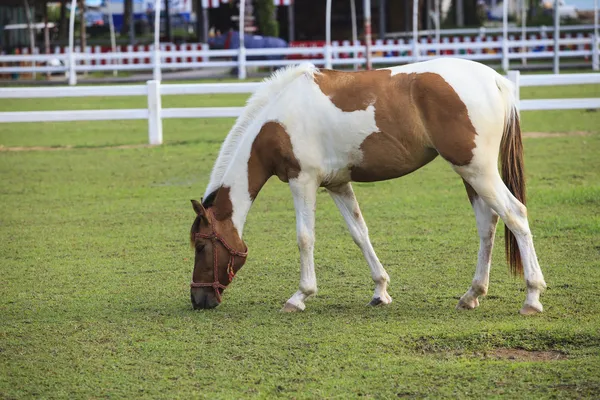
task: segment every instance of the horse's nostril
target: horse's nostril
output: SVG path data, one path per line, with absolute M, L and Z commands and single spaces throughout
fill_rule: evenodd
M 192 305 L 194 309 L 210 309 L 214 308 L 219 305 L 219 301 L 212 288 L 204 287 L 192 287 L 191 290 L 190 297 Z
M 206 308 L 206 300 L 207 296 L 206 292 L 202 290 L 199 288 L 192 288 L 190 296 L 191 296 L 191 301 L 194 309 L 202 309 Z

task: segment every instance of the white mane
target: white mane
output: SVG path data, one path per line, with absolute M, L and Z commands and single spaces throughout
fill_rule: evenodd
M 231 160 L 234 156 L 244 134 L 253 120 L 259 113 L 269 102 L 273 98 L 288 84 L 298 77 L 307 74 L 313 77 L 317 69 L 312 63 L 304 63 L 303 64 L 292 66 L 276 71 L 271 77 L 264 80 L 260 88 L 249 98 L 243 111 L 223 143 L 212 171 L 210 181 L 204 194 L 204 198 L 221 186 L 223 177 Z

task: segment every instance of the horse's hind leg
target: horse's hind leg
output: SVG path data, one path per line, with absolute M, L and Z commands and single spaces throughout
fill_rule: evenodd
M 479 305 L 478 296 L 486 296 L 489 282 L 489 274 L 491 263 L 492 252 L 498 216 L 494 210 L 489 207 L 467 182 L 464 182 L 471 203 L 475 214 L 480 241 L 476 271 L 470 289 L 461 297 L 457 307 L 459 309 L 473 309 Z
M 357 201 L 350 182 L 339 186 L 328 188 L 328 191 L 345 220 L 351 235 L 354 241 L 361 250 L 370 268 L 372 278 L 376 285 L 375 291 L 372 299 L 369 305 L 390 304 L 392 299 L 387 292 L 387 286 L 389 282 L 389 277 L 376 255 L 369 239 L 368 230 L 363 218 Z
M 543 307 L 539 300 L 539 296 L 546 286 L 543 275 L 538 262 L 527 217 L 527 209 L 520 201 L 516 199 L 503 182 L 495 166 L 483 167 L 472 164 L 468 166 L 455 168 L 486 203 L 490 207 L 496 212 L 516 238 L 523 266 L 523 270 L 527 288 L 527 296 L 520 314 L 532 314 L 543 311 Z

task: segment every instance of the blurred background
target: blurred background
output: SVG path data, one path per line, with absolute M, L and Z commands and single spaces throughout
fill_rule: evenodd
M 140 53 L 139 57 L 129 57 L 76 60 L 76 64 L 102 65 L 118 63 L 119 74 L 129 75 L 152 68 L 150 55 L 154 36 L 155 0 L 77 0 L 75 10 L 71 10 L 71 0 L 2 0 L 0 7 L 0 55 L 47 54 L 64 54 L 68 52 L 70 14 L 74 11 L 74 52 L 79 53 Z M 420 56 L 458 55 L 486 62 L 494 59 L 480 54 L 501 54 L 503 3 L 497 0 L 371 0 L 368 14 L 363 0 L 332 0 L 331 19 L 331 38 L 334 47 L 365 43 L 365 15 L 369 14 L 373 44 L 403 45 L 412 43 L 416 29 L 420 44 L 490 42 L 490 47 L 436 49 L 430 48 L 419 52 Z M 185 65 L 170 65 L 171 70 L 188 70 L 201 67 L 214 67 L 213 74 L 236 73 L 236 68 L 226 64 L 197 64 L 208 58 L 200 55 L 197 51 L 239 49 L 240 0 L 162 0 L 161 5 L 159 38 L 163 51 L 192 51 Z M 289 53 L 256 55 L 253 60 L 275 60 L 322 59 L 326 57 L 326 0 L 245 0 L 245 48 L 320 48 L 316 53 Z M 566 67 L 588 67 L 592 65 L 591 56 L 594 40 L 594 0 L 558 0 L 561 39 L 580 38 L 560 46 L 561 52 L 589 50 L 590 54 L 574 53 L 565 55 L 571 63 L 562 63 Z M 510 0 L 506 7 L 510 40 L 545 40 L 553 37 L 554 1 Z M 9 80 L 39 78 L 35 71 L 20 69 L 33 64 L 47 80 L 58 71 L 64 80 L 68 61 L 65 57 L 29 59 L 5 58 L 0 57 L 0 79 Z M 399 48 L 397 52 L 374 50 L 373 56 L 393 57 L 388 61 L 397 64 L 409 61 L 392 56 L 408 56 L 417 49 Z M 548 52 L 553 50 L 551 43 L 547 42 L 520 48 L 512 45 L 508 52 Z M 529 63 L 525 57 L 512 65 L 518 68 L 548 68 L 550 64 L 543 62 L 542 54 L 538 54 L 537 62 Z M 355 52 L 333 50 L 334 59 L 361 56 Z M 215 53 L 211 60 L 238 60 L 233 54 Z M 182 64 L 181 54 L 177 54 L 166 63 Z M 356 62 L 338 62 L 338 67 L 359 67 Z M 88 68 L 87 72 L 103 75 L 106 71 Z M 139 64 L 139 69 L 122 67 L 128 64 Z M 270 70 L 275 66 L 268 63 L 262 66 Z M 261 68 L 248 68 L 251 73 Z

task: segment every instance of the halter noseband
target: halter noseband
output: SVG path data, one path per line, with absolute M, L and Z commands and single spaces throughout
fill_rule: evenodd
M 248 253 L 247 248 L 245 251 L 241 252 L 234 249 L 226 242 L 222 236 L 218 234 L 214 228 L 215 227 L 213 214 L 211 212 L 207 211 L 211 220 L 212 230 L 209 234 L 204 234 L 199 232 L 195 234 L 195 238 L 202 238 L 211 240 L 213 252 L 214 282 L 210 283 L 194 282 L 192 279 L 191 288 L 206 287 L 213 287 L 218 302 L 221 303 L 221 295 L 218 289 L 225 289 L 235 276 L 235 272 L 233 268 L 236 256 L 246 258 Z M 218 276 L 218 261 L 217 242 L 220 242 L 230 254 L 227 269 L 229 283 L 226 285 L 220 284 Z

